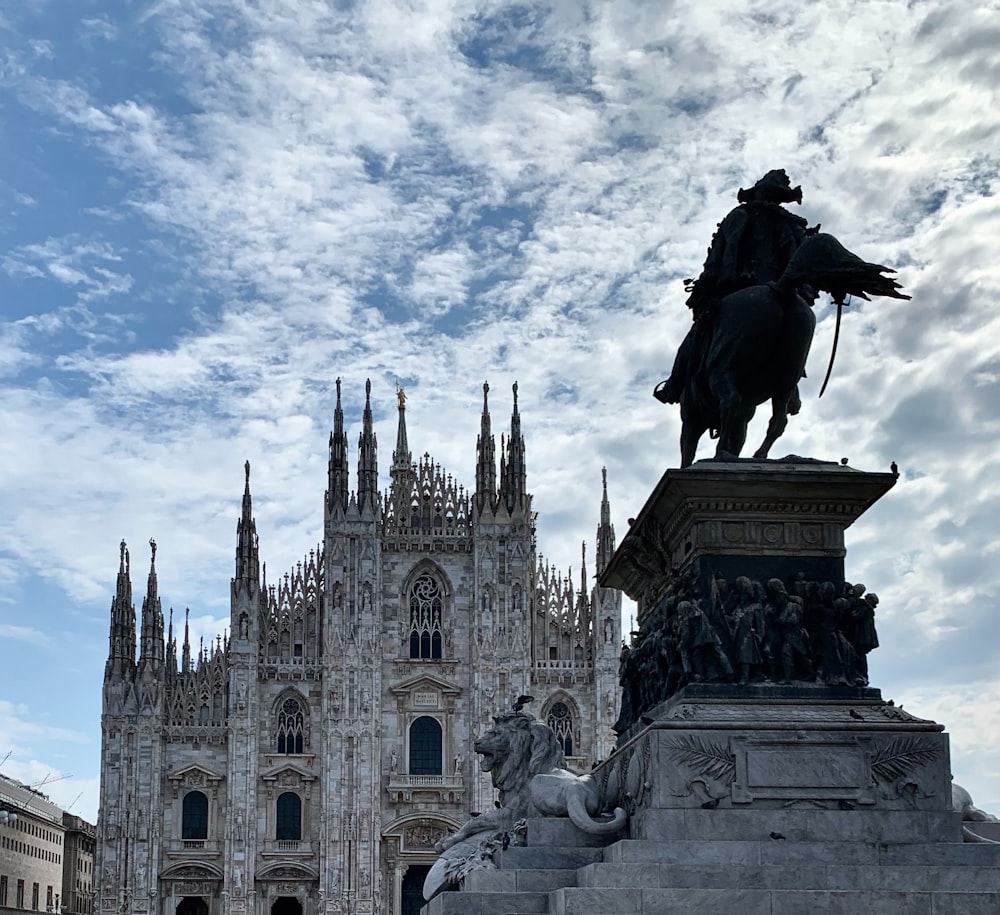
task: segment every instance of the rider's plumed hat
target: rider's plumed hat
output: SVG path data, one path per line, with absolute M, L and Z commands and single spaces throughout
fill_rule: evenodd
M 768 171 L 750 190 L 739 188 L 738 199 L 740 203 L 756 202 L 785 203 L 793 202 L 801 204 L 802 200 L 802 193 L 801 186 L 791 187 L 789 179 L 784 169 Z

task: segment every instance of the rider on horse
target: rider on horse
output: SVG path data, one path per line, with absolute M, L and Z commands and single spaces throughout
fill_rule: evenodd
M 801 186 L 792 188 L 786 172 L 780 169 L 767 172 L 749 191 L 741 188 L 738 193 L 739 206 L 732 210 L 719 225 L 713 239 L 701 274 L 697 280 L 686 280 L 686 289 L 690 294 L 686 304 L 692 309 L 694 324 L 679 348 L 670 377 L 655 388 L 654 396 L 664 403 L 679 403 L 685 386 L 701 365 L 710 344 L 718 301 L 726 295 L 748 287 L 777 281 L 783 274 L 793 254 L 809 232 L 806 220 L 785 210 L 780 204 L 793 202 L 802 203 Z

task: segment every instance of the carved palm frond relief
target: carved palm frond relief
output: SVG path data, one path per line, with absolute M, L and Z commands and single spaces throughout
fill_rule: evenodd
M 714 743 L 695 736 L 679 738 L 668 745 L 668 753 L 673 758 L 699 774 L 718 781 L 731 782 L 735 775 L 735 758 L 726 746 Z
M 877 777 L 886 781 L 900 779 L 916 768 L 932 761 L 940 755 L 941 749 L 938 743 L 927 738 L 911 737 L 901 737 L 875 746 L 872 756 L 872 770 Z

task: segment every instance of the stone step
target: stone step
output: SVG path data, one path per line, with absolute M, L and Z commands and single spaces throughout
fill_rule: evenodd
M 1000 867 L 1000 845 L 965 843 L 914 843 L 899 845 L 865 842 L 793 842 L 768 839 L 764 841 L 735 840 L 658 842 L 639 840 L 626 840 L 615 843 L 604 850 L 603 861 L 609 863 L 644 863 L 706 865 L 720 864 L 745 865 L 834 863 L 844 865 L 943 865 L 963 867 Z
M 606 835 L 595 835 L 579 829 L 567 817 L 536 817 L 527 819 L 526 845 L 530 847 L 568 846 L 577 847 L 603 847 L 625 837 L 625 829 L 616 834 Z
M 506 892 L 491 893 L 446 891 L 433 898 L 421 911 L 421 915 L 546 915 L 549 911 L 549 894 L 545 892 L 528 893 Z
M 470 872 L 466 877 L 463 887 L 464 891 L 485 893 L 500 892 L 546 892 L 560 887 L 577 885 L 577 869 L 520 869 L 514 870 L 481 869 Z
M 969 893 L 855 890 L 851 891 L 733 889 L 621 889 L 580 887 L 557 890 L 550 894 L 548 912 L 552 915 L 732 915 L 736 913 L 743 915 L 995 915 L 1000 909 L 1000 892 Z M 466 910 L 466 915 L 473 915 L 474 910 Z
M 746 865 L 721 864 L 705 865 L 635 863 L 631 864 L 592 864 L 577 871 L 577 886 L 583 888 L 744 889 L 787 890 L 878 890 L 928 892 L 1000 892 L 1000 869 L 993 867 L 961 867 L 934 865 L 891 866 L 826 864 Z
M 691 809 L 666 809 L 644 810 L 633 817 L 627 838 L 660 841 L 709 840 L 767 840 L 772 832 L 782 835 L 790 842 L 884 842 L 904 844 L 910 842 L 962 842 L 960 815 L 949 811 L 896 811 L 863 809 L 845 810 L 825 810 L 801 808 L 767 809 L 756 807 L 747 809 L 719 808 L 713 810 Z
M 524 868 L 529 869 L 574 869 L 602 860 L 603 849 L 598 847 L 582 847 L 578 848 L 561 846 L 543 847 L 512 847 L 498 853 L 495 858 L 498 867 L 504 870 Z

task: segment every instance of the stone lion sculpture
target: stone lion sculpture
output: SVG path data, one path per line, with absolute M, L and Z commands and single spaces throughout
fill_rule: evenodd
M 997 817 L 976 807 L 970 794 L 966 789 L 956 783 L 952 783 L 952 794 L 953 810 L 962 814 L 963 822 L 997 822 Z
M 440 840 L 434 847 L 442 856 L 429 873 L 424 886 L 424 898 L 428 900 L 445 887 L 454 883 L 469 870 L 469 858 L 482 862 L 475 866 L 492 866 L 492 851 L 502 842 L 510 842 L 519 823 L 529 817 L 568 817 L 579 829 L 590 834 L 609 835 L 621 830 L 628 818 L 624 809 L 615 806 L 611 819 L 596 819 L 608 805 L 598 782 L 589 775 L 579 776 L 567 769 L 563 750 L 551 729 L 528 713 L 517 711 L 494 717 L 494 726 L 474 743 L 474 751 L 481 757 L 480 768 L 491 775 L 493 785 L 499 792 L 499 808 L 469 819 L 457 832 Z

